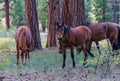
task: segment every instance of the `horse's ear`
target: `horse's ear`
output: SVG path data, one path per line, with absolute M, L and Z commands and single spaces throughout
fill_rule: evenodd
M 59 26 L 59 24 L 60 23 L 56 22 L 56 25 Z
M 88 26 L 90 25 L 90 22 L 89 23 L 88 21 L 84 23 Z
M 62 26 L 64 26 L 64 21 L 62 21 Z

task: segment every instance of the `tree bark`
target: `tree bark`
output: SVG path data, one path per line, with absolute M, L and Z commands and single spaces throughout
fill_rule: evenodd
M 10 24 L 9 11 L 9 0 L 5 0 L 5 8 L 6 20 L 6 24 L 8 30 L 10 28 Z
M 113 0 L 112 3 L 113 7 L 112 5 L 113 9 L 113 22 L 119 23 L 119 19 L 118 10 L 119 10 L 118 7 L 119 9 L 117 0 Z
M 84 10 L 84 0 L 64 0 L 63 5 L 63 17 L 62 17 L 64 22 L 66 25 L 74 27 L 79 25 L 81 23 L 85 21 Z
M 38 21 L 38 17 L 36 7 L 36 0 L 24 0 L 25 2 L 26 18 L 26 24 L 29 28 L 30 27 L 34 41 L 34 48 L 40 50 L 42 49 L 41 41 L 39 28 Z
M 60 8 L 59 4 L 60 6 L 59 0 L 48 0 L 48 31 L 47 42 L 46 47 L 55 47 L 56 45 L 56 22 L 60 22 L 60 15 L 59 10 L 60 12 Z

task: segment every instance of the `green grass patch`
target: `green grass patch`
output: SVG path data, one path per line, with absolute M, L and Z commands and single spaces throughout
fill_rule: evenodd
M 0 38 L 0 53 L 11 52 L 15 52 L 16 50 L 15 46 L 15 42 L 14 38 L 7 37 L 5 38 Z
M 1 63 L 2 67 L 2 70 L 11 71 L 14 73 L 24 71 L 24 72 L 33 71 L 44 71 L 42 72 L 47 71 L 52 71 L 52 68 L 56 69 L 61 67 L 62 63 L 62 55 L 60 54 L 54 54 L 53 52 L 47 51 L 42 52 L 36 51 L 38 52 L 32 52 L 30 56 L 31 56 L 31 64 L 27 64 L 26 66 L 22 65 L 21 60 L 21 59 L 20 57 L 19 64 L 20 62 L 19 66 L 16 66 L 16 56 L 14 55 L 6 55 L 7 59 L 10 59 L 8 61 L 10 62 L 6 62 L 2 61 L 4 63 Z
M 12 53 L 16 52 L 16 45 L 15 41 L 13 37 L 8 37 L 4 38 L 6 37 L 2 38 L 4 37 L 0 38 L 0 53 L 4 53 L 6 52 L 9 53 L 7 52 Z M 46 38 L 42 38 L 41 41 L 43 48 L 45 48 L 47 39 Z
M 47 48 L 46 47 L 47 38 L 41 38 L 41 43 L 43 48 Z

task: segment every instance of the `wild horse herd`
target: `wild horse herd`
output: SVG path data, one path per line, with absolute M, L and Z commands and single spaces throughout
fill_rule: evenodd
M 56 35 L 59 42 L 59 53 L 63 53 L 63 63 L 62 68 L 66 67 L 65 66 L 66 54 L 66 49 L 69 48 L 70 48 L 72 61 L 73 61 L 73 67 L 75 67 L 74 54 L 74 47 L 76 47 L 79 52 L 82 50 L 83 50 L 84 56 L 84 61 L 83 65 L 84 65 L 88 62 L 86 62 L 88 54 L 93 57 L 95 56 L 90 51 L 93 40 L 96 43 L 97 47 L 98 50 L 101 55 L 101 52 L 99 48 L 99 42 L 97 41 L 100 41 L 104 39 L 109 39 L 112 46 L 113 51 L 116 50 L 118 50 L 120 47 L 120 28 L 118 24 L 109 22 L 99 23 L 94 23 L 85 22 L 81 23 L 78 27 L 70 27 L 66 25 L 62 22 L 62 24 L 58 23 L 56 23 L 57 26 Z M 34 41 L 32 37 L 31 32 L 28 26 L 22 26 L 18 28 L 15 35 L 16 46 L 17 54 L 17 60 L 16 64 L 19 65 L 19 58 L 21 54 L 22 62 L 25 66 L 26 62 L 27 58 L 29 63 L 30 62 L 30 58 L 29 51 L 33 48 L 34 44 Z
M 114 50 L 112 51 L 117 50 L 120 48 L 120 29 L 118 24 L 114 23 L 107 22 L 101 23 L 97 23 L 93 24 L 88 22 L 83 22 L 85 23 L 81 23 L 80 26 L 76 27 L 71 27 L 64 25 L 64 23 L 61 24 L 57 23 L 57 37 L 59 41 L 59 52 L 62 53 L 63 53 L 63 67 L 62 65 L 63 69 L 65 67 L 66 51 L 67 48 L 70 48 L 71 52 L 71 56 L 73 63 L 73 67 L 75 67 L 74 54 L 74 47 L 81 47 L 81 49 L 78 49 L 78 51 L 82 49 L 84 53 L 84 61 L 83 65 L 84 65 L 88 62 L 86 62 L 87 57 L 87 53 L 91 55 L 93 57 L 95 56 L 90 52 L 92 41 L 95 41 L 96 44 L 100 54 L 101 54 L 100 50 L 99 49 L 98 41 L 100 41 L 104 39 L 109 39 L 113 49 Z

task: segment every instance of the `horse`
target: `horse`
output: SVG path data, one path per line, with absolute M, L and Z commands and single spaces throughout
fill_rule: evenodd
M 25 26 L 21 26 L 17 28 L 15 36 L 16 47 L 17 53 L 16 57 L 17 57 L 16 65 L 19 65 L 19 56 L 21 55 L 22 63 L 24 65 L 26 65 L 26 61 L 28 57 L 28 61 L 30 64 L 30 58 L 29 51 L 33 48 L 34 44 L 34 40 L 33 40 L 31 32 L 29 28 L 30 27 Z M 21 51 L 21 54 L 20 53 Z
M 118 43 L 120 42 L 120 37 L 119 36 L 120 32 L 119 34 L 120 29 L 118 24 L 109 22 L 98 23 L 94 23 L 84 22 L 79 25 L 81 26 L 87 26 L 89 29 L 90 27 L 90 29 L 92 32 L 92 36 L 91 41 L 94 41 L 95 41 L 97 48 L 99 52 L 100 55 L 101 53 L 99 46 L 99 42 L 97 41 L 100 41 L 104 39 L 109 39 L 112 46 L 113 51 L 119 49 Z M 89 48 L 89 53 L 91 48 L 92 43 L 93 42 L 91 42 Z M 81 49 L 77 49 L 78 51 Z
M 59 53 L 63 53 L 63 63 L 62 68 L 66 67 L 65 66 L 66 54 L 66 50 L 68 47 L 71 51 L 71 56 L 73 63 L 73 67 L 75 67 L 74 54 L 74 47 L 78 46 L 82 46 L 81 47 L 84 53 L 84 61 L 83 65 L 84 65 L 88 62 L 86 62 L 87 56 L 88 47 L 91 39 L 92 34 L 91 30 L 87 27 L 85 26 L 81 26 L 74 28 L 72 28 L 63 24 L 63 23 L 61 24 L 57 23 L 57 26 L 56 35 L 59 41 L 59 46 L 60 44 L 59 49 Z

